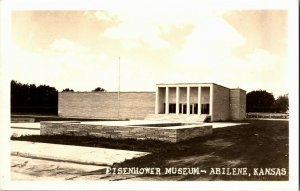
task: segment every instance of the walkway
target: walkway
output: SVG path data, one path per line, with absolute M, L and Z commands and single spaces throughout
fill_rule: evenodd
M 102 148 L 90 147 L 77 146 L 65 145 L 54 144 L 42 143 L 38 143 L 23 141 L 11 141 L 11 154 L 15 156 L 19 156 L 32 158 L 53 160 L 57 161 L 72 162 L 82 164 L 110 166 L 115 163 L 119 163 L 124 161 L 130 159 L 147 155 L 150 153 L 144 152 L 122 150 Z

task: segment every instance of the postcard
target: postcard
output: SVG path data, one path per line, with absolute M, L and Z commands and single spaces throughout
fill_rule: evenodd
M 114 1 L 100 0 L 87 2 L 81 1 L 13 1 L 1 1 L 2 46 L 1 83 L 1 145 L 4 151 L 1 155 L 1 187 L 6 190 L 184 190 L 296 190 L 298 178 L 298 92 L 298 40 L 297 29 L 298 7 L 294 1 L 188 1 Z

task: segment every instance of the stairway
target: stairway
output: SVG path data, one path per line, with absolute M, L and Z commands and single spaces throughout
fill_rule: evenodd
M 177 114 L 149 114 L 145 119 L 145 120 L 162 121 L 180 122 L 201 122 L 210 121 L 210 115 L 203 114 L 199 115 L 195 115 Z

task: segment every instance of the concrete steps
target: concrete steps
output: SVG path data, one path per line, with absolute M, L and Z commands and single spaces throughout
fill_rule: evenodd
M 174 114 L 150 114 L 144 119 L 146 120 L 163 121 L 186 122 L 204 122 L 211 117 L 210 116 L 210 115 L 203 114 L 199 115 L 194 115 L 178 114 L 180 115 Z

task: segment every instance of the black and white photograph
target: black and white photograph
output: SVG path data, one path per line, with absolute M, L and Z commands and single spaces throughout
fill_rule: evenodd
M 1 156 L 1 187 L 5 190 L 112 190 L 126 189 L 135 190 L 183 190 L 298 190 L 298 129 L 298 46 L 299 14 L 296 1 L 267 1 L 243 4 L 241 0 L 228 4 L 224 1 L 138 1 L 134 0 L 122 1 L 97 0 L 89 2 L 44 1 L 28 3 L 17 1 L 1 1 L 1 8 L 1 113 L 1 148 L 7 151 Z

